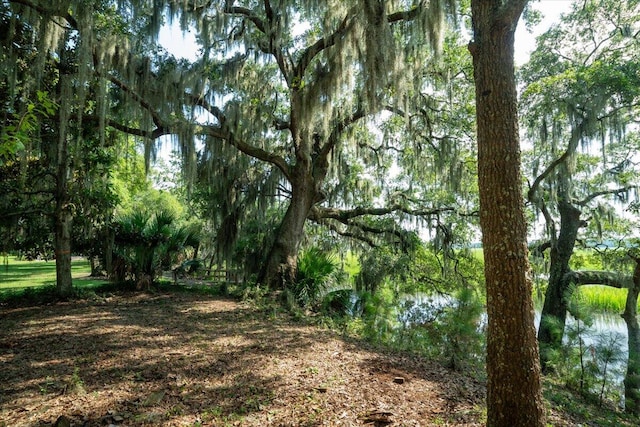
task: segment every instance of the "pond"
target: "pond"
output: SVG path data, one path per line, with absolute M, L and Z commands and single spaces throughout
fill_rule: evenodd
M 611 383 L 612 388 L 622 390 L 622 383 L 626 369 L 628 349 L 626 324 L 620 315 L 610 314 L 598 314 L 592 316 L 592 324 L 588 326 L 569 315 L 567 316 L 564 343 L 577 346 L 580 339 L 584 350 L 584 360 L 594 366 L 601 362 L 604 352 L 608 353 L 612 362 L 607 367 L 607 381 Z M 444 294 L 440 295 L 432 295 L 421 293 L 400 295 L 394 310 L 398 330 L 404 330 L 425 325 L 433 322 L 447 310 L 455 307 L 458 302 L 455 298 Z M 360 300 L 354 291 L 342 290 L 350 293 L 347 313 L 354 318 L 362 313 L 358 308 Z M 484 331 L 486 324 L 486 312 L 482 312 L 477 319 L 477 331 Z M 537 329 L 540 321 L 540 309 L 535 311 L 535 325 Z
M 584 364 L 589 366 L 599 383 L 599 387 L 602 383 L 603 373 L 610 390 L 622 400 L 623 390 L 622 384 L 626 370 L 628 351 L 627 325 L 620 315 L 610 314 L 596 314 L 591 316 L 591 323 L 588 327 L 584 322 L 576 320 L 573 316 L 568 315 L 565 330 L 564 343 L 576 347 L 582 344 Z M 400 298 L 398 310 L 398 321 L 405 327 L 431 322 L 448 307 L 453 307 L 457 302 L 454 298 L 446 296 L 434 296 L 423 294 L 407 295 Z M 486 312 L 482 312 L 478 324 L 478 328 L 483 330 L 486 326 Z M 541 314 L 540 309 L 536 309 L 534 321 L 537 330 L 539 326 Z

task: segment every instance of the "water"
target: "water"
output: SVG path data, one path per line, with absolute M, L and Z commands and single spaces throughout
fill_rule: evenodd
M 577 345 L 578 339 L 582 341 L 584 352 L 584 360 L 594 366 L 603 367 L 602 358 L 606 356 L 611 360 L 607 367 L 607 382 L 611 389 L 622 390 L 622 383 L 626 369 L 628 354 L 628 340 L 626 323 L 619 315 L 607 314 L 593 315 L 591 326 L 587 326 L 582 322 L 578 323 L 571 315 L 567 316 L 564 341 L 567 345 L 572 335 L 573 345 Z M 397 323 L 403 328 L 410 328 L 435 321 L 446 309 L 455 306 L 457 302 L 455 298 L 445 295 L 430 295 L 422 293 L 401 295 L 395 310 Z M 349 298 L 348 314 L 355 317 L 359 315 L 357 307 L 359 298 L 356 293 L 352 292 Z M 478 322 L 478 330 L 486 328 L 486 313 L 482 313 Z M 536 309 L 534 325 L 538 328 L 540 320 L 540 311 Z M 576 337 L 578 328 L 581 333 Z

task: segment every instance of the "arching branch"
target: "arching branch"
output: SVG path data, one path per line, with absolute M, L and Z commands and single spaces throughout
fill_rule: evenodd
M 370 215 L 373 216 L 382 216 L 396 212 L 400 212 L 414 216 L 419 216 L 423 217 L 432 216 L 448 212 L 456 212 L 455 208 L 451 207 L 446 207 L 430 209 L 410 209 L 398 204 L 382 208 L 365 208 L 359 207 L 354 209 L 346 210 L 316 206 L 312 210 L 310 214 L 310 218 L 329 218 L 334 219 L 346 224 L 353 218 Z M 461 215 L 469 215 L 464 213 Z
M 261 18 L 252 10 L 248 8 L 240 6 L 233 6 L 227 5 L 224 10 L 225 13 L 234 15 L 238 15 L 246 18 L 254 24 L 259 31 L 266 35 L 267 32 L 267 27 L 265 21 Z
M 318 40 L 313 44 L 306 48 L 295 65 L 294 70 L 296 77 L 301 78 L 305 73 L 307 68 L 313 59 L 320 53 L 326 49 L 335 45 L 339 39 L 345 36 L 352 23 L 352 19 L 348 14 L 341 22 L 337 29 L 331 34 Z
M 633 185 L 623 187 L 609 190 L 604 190 L 592 193 L 582 200 L 574 203 L 580 206 L 586 206 L 589 202 L 598 197 L 606 195 L 613 195 L 617 194 L 626 193 L 633 189 L 637 189 L 637 186 Z
M 620 289 L 633 287 L 633 277 L 629 275 L 623 275 L 617 272 L 605 271 L 590 271 L 569 271 L 562 279 L 577 286 L 590 285 L 604 285 Z
M 201 126 L 202 132 L 210 136 L 223 140 L 227 143 L 236 148 L 241 152 L 255 158 L 269 163 L 277 167 L 283 173 L 287 180 L 291 181 L 289 166 L 284 158 L 247 143 L 245 141 L 236 139 L 233 133 L 222 128 L 214 126 Z

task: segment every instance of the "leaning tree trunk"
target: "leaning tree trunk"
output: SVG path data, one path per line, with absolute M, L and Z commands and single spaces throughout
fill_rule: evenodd
M 476 96 L 478 147 L 478 167 L 480 202 L 480 222 L 483 234 L 488 318 L 487 341 L 487 426 L 504 427 L 545 427 L 544 403 L 542 398 L 539 357 L 534 324 L 534 313 L 527 244 L 527 228 L 522 190 L 516 90 L 514 71 L 514 36 L 516 25 L 526 1 L 514 0 L 472 0 L 472 11 L 474 39 L 469 47 L 473 57 Z
M 558 207 L 561 219 L 560 231 L 556 243 L 552 244 L 550 256 L 550 271 L 549 282 L 542 311 L 538 335 L 542 367 L 544 371 L 550 369 L 549 362 L 549 355 L 552 350 L 558 349 L 561 345 L 565 327 L 567 310 L 567 302 L 569 298 L 570 282 L 564 279 L 570 271 L 569 262 L 572 255 L 579 228 L 582 224 L 580 218 L 581 211 L 567 201 L 560 201 Z
M 297 272 L 297 256 L 304 234 L 304 225 L 312 206 L 317 200 L 317 193 L 316 189 L 318 184 L 311 174 L 304 170 L 301 165 L 297 165 L 292 176 L 292 194 L 289 206 L 283 219 L 276 233 L 273 245 L 270 250 L 265 264 L 262 269 L 258 278 L 258 282 L 272 289 L 284 289 L 290 284 L 294 282 Z
M 640 328 L 638 324 L 637 311 L 638 297 L 640 293 L 640 258 L 634 258 L 636 265 L 633 278 L 633 285 L 628 291 L 625 307 L 622 316 L 626 323 L 628 332 L 628 360 L 627 369 L 624 381 L 625 391 L 625 411 L 636 415 L 640 415 Z

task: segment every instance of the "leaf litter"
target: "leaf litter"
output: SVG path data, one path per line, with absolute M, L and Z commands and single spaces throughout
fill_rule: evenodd
M 266 312 L 234 300 L 188 293 L 118 294 L 104 300 L 63 303 L 50 306 L 4 309 L 0 312 L 0 426 L 186 426 L 480 426 L 484 424 L 485 385 L 476 380 L 416 356 L 387 352 L 329 330 L 295 321 L 285 313 Z

